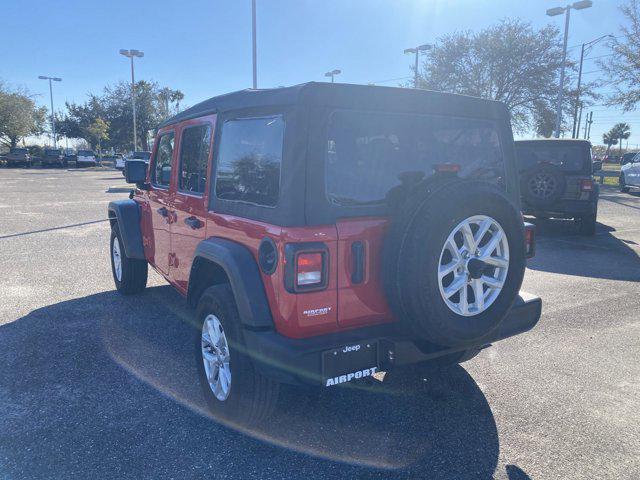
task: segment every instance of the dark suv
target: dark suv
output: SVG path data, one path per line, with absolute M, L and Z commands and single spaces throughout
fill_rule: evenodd
M 48 166 L 67 167 L 67 162 L 65 156 L 62 150 L 58 149 L 45 149 L 43 155 L 40 160 L 42 166 Z
M 117 289 L 124 294 L 140 293 L 146 284 L 149 263 L 195 307 L 194 345 L 201 382 L 212 411 L 224 417 L 251 421 L 267 415 L 275 404 L 280 383 L 307 384 L 328 387 L 376 376 L 378 372 L 412 365 L 455 364 L 469 359 L 493 342 L 530 330 L 540 318 L 541 299 L 519 292 L 528 255 L 533 252 L 533 228 L 523 223 L 519 205 L 516 165 L 508 111 L 502 103 L 420 90 L 365 86 L 311 83 L 287 88 L 241 91 L 206 100 L 160 125 L 148 169 L 143 161 L 125 163 L 126 180 L 137 185 L 131 200 L 110 202 L 112 272 Z
M 7 166 L 23 166 L 29 168 L 31 165 L 32 160 L 27 148 L 11 148 L 9 152 L 4 156 Z
M 523 213 L 543 219 L 554 218 L 574 219 L 579 232 L 584 235 L 591 235 L 595 234 L 599 186 L 592 180 L 593 168 L 590 142 L 585 140 L 544 139 L 539 140 L 515 141 L 520 180 Z

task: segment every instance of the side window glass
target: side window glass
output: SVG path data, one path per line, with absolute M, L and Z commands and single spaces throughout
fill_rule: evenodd
M 216 181 L 216 196 L 221 199 L 246 202 L 266 206 L 274 206 L 278 203 L 285 122 L 281 115 L 268 117 L 238 119 L 226 121 L 223 126 L 217 162 Z
M 180 163 L 179 190 L 189 192 L 200 194 L 204 192 L 206 181 L 207 167 L 211 142 L 211 129 L 210 125 L 198 125 L 200 126 L 190 127 L 183 130 L 180 151 Z
M 161 135 L 155 157 L 151 178 L 152 183 L 158 185 L 165 187 L 168 187 L 170 183 L 171 173 L 171 164 L 174 146 L 174 133 L 172 132 Z

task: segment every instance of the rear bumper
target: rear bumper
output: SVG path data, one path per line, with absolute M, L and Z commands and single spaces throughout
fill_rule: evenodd
M 247 350 L 259 370 L 269 377 L 285 383 L 323 385 L 323 352 L 340 349 L 346 346 L 364 343 L 377 344 L 377 368 L 387 371 L 399 366 L 426 361 L 435 358 L 473 348 L 483 348 L 494 342 L 528 331 L 536 325 L 541 315 L 541 301 L 539 297 L 521 292 L 507 316 L 493 335 L 478 345 L 461 348 L 446 348 L 433 345 L 417 345 L 415 341 L 399 332 L 395 323 L 372 326 L 304 339 L 296 339 L 285 337 L 273 331 L 244 330 L 244 334 Z M 353 365 L 353 371 L 368 369 L 372 364 Z
M 536 207 L 528 205 L 523 205 L 523 213 L 526 215 L 541 216 L 547 216 L 561 218 L 572 218 L 577 215 L 592 214 L 596 213 L 597 209 L 597 196 L 588 200 L 562 200 L 545 207 Z

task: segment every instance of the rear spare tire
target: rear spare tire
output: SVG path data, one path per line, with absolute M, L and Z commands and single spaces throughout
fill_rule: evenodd
M 565 191 L 566 185 L 566 180 L 562 171 L 554 165 L 546 164 L 541 164 L 527 172 L 522 176 L 521 187 L 521 191 L 527 202 L 531 205 L 538 207 L 543 207 L 551 205 L 559 199 Z
M 525 251 L 524 226 L 520 212 L 509 198 L 498 188 L 488 183 L 464 180 L 453 180 L 444 184 L 422 188 L 410 195 L 392 222 L 385 242 L 384 261 L 386 294 L 396 315 L 417 337 L 439 345 L 450 346 L 472 345 L 487 339 L 499 325 L 511 307 L 520 289 L 525 269 Z

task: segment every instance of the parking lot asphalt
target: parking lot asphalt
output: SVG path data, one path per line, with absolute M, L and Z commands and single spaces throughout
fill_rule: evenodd
M 523 289 L 543 297 L 543 317 L 534 331 L 496 344 L 472 360 L 444 375 L 390 374 L 383 383 L 355 388 L 338 388 L 320 393 L 286 389 L 275 418 L 257 429 L 223 425 L 206 415 L 195 374 L 191 314 L 183 299 L 155 273 L 150 274 L 149 288 L 140 296 L 122 297 L 115 292 L 109 265 L 109 224 L 105 221 L 107 201 L 126 197 L 121 173 L 109 170 L 0 169 L 0 479 L 43 478 L 277 478 L 580 479 L 636 479 L 640 471 L 640 197 L 602 188 L 596 237 L 576 236 L 570 221 L 549 221 L 539 224 L 538 255 L 529 262 Z

